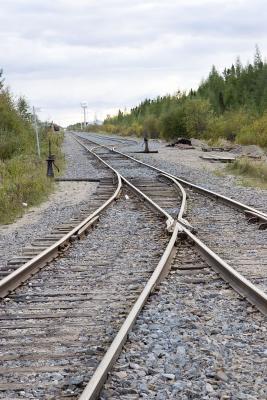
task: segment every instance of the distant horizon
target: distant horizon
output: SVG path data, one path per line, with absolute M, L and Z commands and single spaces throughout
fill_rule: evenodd
M 257 43 L 264 58 L 267 53 L 267 30 L 265 19 L 267 4 L 261 0 L 250 2 L 246 0 L 203 0 L 200 5 L 197 0 L 168 0 L 163 3 L 159 0 L 128 2 L 120 0 L 92 0 L 88 2 L 77 0 L 75 4 L 68 0 L 57 2 L 51 0 L 41 3 L 30 0 L 24 5 L 18 0 L 3 3 L 0 17 L 1 49 L 2 58 L 0 68 L 3 68 L 6 83 L 16 96 L 25 96 L 32 106 L 42 108 L 38 115 L 41 120 L 54 121 L 63 127 L 84 120 L 80 103 L 85 100 L 88 104 L 88 119 L 93 120 L 96 112 L 99 119 L 103 121 L 107 114 L 113 115 L 125 108 L 129 109 L 137 105 L 145 99 L 197 88 L 202 79 L 206 78 L 213 64 L 220 71 L 229 66 L 239 57 L 244 65 L 252 59 Z

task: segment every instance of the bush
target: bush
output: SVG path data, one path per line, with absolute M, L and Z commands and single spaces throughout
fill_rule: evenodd
M 181 136 L 187 136 L 185 118 L 184 111 L 182 107 L 181 106 L 177 106 L 177 107 L 171 109 L 162 114 L 159 121 L 160 131 L 161 137 L 168 140 L 168 139 L 172 139 Z
M 22 215 L 24 207 L 22 203 L 26 203 L 30 206 L 35 204 L 42 200 L 47 193 L 52 189 L 52 182 L 46 176 L 45 164 L 39 161 L 34 160 L 28 156 L 23 156 L 19 157 L 13 158 L 1 164 L 1 174 L 0 178 L 1 182 L 0 189 L 0 223 L 7 223 L 13 220 L 17 216 Z
M 247 126 L 242 127 L 236 139 L 238 143 L 246 145 L 252 144 L 257 145 L 263 147 L 267 147 L 267 113 L 266 113 L 262 116 L 257 118 L 251 123 Z
M 0 160 L 6 160 L 11 158 L 17 153 L 20 146 L 20 143 L 19 138 L 14 132 L 10 132 L 6 130 L 0 129 Z
M 12 157 L 16 154 L 20 154 L 24 152 L 34 152 L 34 132 L 30 123 L 21 117 L 15 105 L 9 92 L 8 91 L 4 91 L 0 93 L 0 159 L 4 160 L 8 159 Z
M 247 113 L 243 110 L 233 111 L 225 112 L 223 115 L 217 116 L 214 115 L 209 119 L 207 128 L 204 137 L 212 142 L 217 142 L 221 138 L 228 140 L 233 142 L 240 133 L 241 129 L 246 125 L 250 123 L 252 117 Z
M 159 135 L 159 130 L 160 132 L 159 125 L 159 120 L 153 115 L 148 115 L 144 118 L 143 123 L 143 135 L 147 133 L 149 137 L 153 138 L 157 138 Z
M 131 124 L 130 128 L 129 135 L 133 135 L 139 137 L 141 137 L 143 132 L 143 127 L 140 123 L 136 122 L 135 122 Z
M 22 203 L 26 203 L 30 206 L 40 203 L 53 189 L 53 180 L 46 177 L 46 164 L 45 159 L 48 153 L 48 139 L 51 140 L 52 153 L 56 155 L 56 165 L 62 170 L 64 162 L 60 149 L 64 135 L 56 134 L 49 132 L 41 146 L 43 157 L 42 161 L 31 155 L 23 154 L 4 161 L 0 161 L 0 223 L 8 223 L 13 221 L 17 216 L 21 216 L 25 209 Z
M 206 131 L 208 126 L 209 119 L 211 118 L 212 114 L 211 106 L 209 101 L 204 99 L 196 98 L 188 98 L 184 104 L 184 118 L 187 135 L 188 137 L 201 138 Z

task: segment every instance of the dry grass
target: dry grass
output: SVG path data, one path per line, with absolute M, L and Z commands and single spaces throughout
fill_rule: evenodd
M 263 161 L 253 160 L 247 158 L 243 158 L 235 161 L 231 164 L 227 165 L 226 170 L 242 178 L 242 183 L 246 186 L 259 187 L 267 190 L 267 163 Z

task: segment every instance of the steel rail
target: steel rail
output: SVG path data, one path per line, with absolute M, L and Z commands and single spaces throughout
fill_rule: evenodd
M 215 253 L 199 239 L 191 232 L 187 228 L 183 227 L 183 230 L 190 240 L 191 238 L 195 245 L 211 267 L 227 282 L 228 282 L 231 287 L 243 297 L 245 298 L 267 317 L 267 294 L 265 293 L 246 278 L 238 272 Z
M 118 139 L 116 137 L 110 136 L 105 136 L 105 137 L 107 140 L 119 142 L 123 144 L 127 144 L 125 142 L 131 143 L 129 142 L 131 142 L 135 144 L 138 144 L 138 141 L 133 139 L 124 138 Z M 98 138 L 102 138 L 102 136 L 98 134 L 94 133 L 94 136 Z
M 172 235 L 166 248 L 156 268 L 149 279 L 140 295 L 136 301 L 102 360 L 96 370 L 79 399 L 82 400 L 92 400 L 97 398 L 105 382 L 108 373 L 117 359 L 131 329 L 149 296 L 154 289 L 159 283 L 167 275 L 170 268 L 171 262 L 176 252 L 176 248 L 175 247 L 178 235 L 183 229 L 179 222 L 175 222 L 173 218 L 163 209 L 156 203 L 134 185 L 121 175 L 122 181 L 140 197 L 144 199 L 149 205 L 153 207 L 155 211 L 165 217 L 168 231 L 173 230 Z M 76 139 L 79 144 L 107 166 L 114 171 L 114 168 L 104 161 L 94 150 L 101 146 L 97 146 L 90 149 L 83 143 Z M 182 191 L 182 203 L 179 214 L 183 212 L 186 202 L 186 193 L 178 182 L 179 189 L 180 187 Z M 173 182 L 173 180 L 167 176 L 165 177 Z
M 140 190 L 123 176 L 121 174 L 120 176 L 122 181 L 124 181 L 126 185 L 130 187 L 138 196 L 144 198 L 155 211 L 160 214 L 164 216 L 166 220 L 167 229 L 169 232 L 174 224 L 174 219 L 163 209 L 156 203 Z M 75 138 L 74 138 L 77 142 L 89 152 L 95 156 L 99 160 L 114 172 L 115 172 L 119 174 L 117 170 L 116 170 L 102 159 L 99 155 L 95 153 L 95 150 L 99 147 L 103 147 L 100 145 L 96 146 L 90 149 L 83 143 L 77 139 Z
M 117 359 L 131 329 L 149 296 L 159 282 L 161 278 L 166 265 L 170 264 L 173 257 L 173 249 L 174 249 L 178 234 L 181 228 L 180 224 L 176 222 L 171 238 L 166 248 L 162 257 L 157 266 L 131 310 L 113 341 L 101 361 L 92 377 L 79 398 L 79 400 L 96 400 L 106 380 L 108 373 Z
M 70 243 L 71 239 L 79 236 L 79 232 L 82 233 L 90 226 L 90 222 L 95 222 L 98 218 L 99 214 L 105 210 L 119 195 L 121 190 L 122 185 L 121 176 L 114 170 L 117 180 L 117 186 L 115 191 L 110 198 L 69 232 L 66 234 L 59 240 L 54 243 L 29 261 L 24 264 L 9 275 L 4 278 L 0 281 L 0 298 L 4 298 L 8 293 L 16 288 L 23 283 L 48 263 L 54 259 L 62 249 L 64 245 Z
M 169 231 L 171 231 L 172 227 L 174 224 L 174 219 L 163 209 L 156 203 L 149 198 L 146 194 L 141 191 L 129 181 L 125 178 L 122 175 L 121 177 L 122 179 L 126 184 L 128 186 L 136 193 L 140 196 L 142 197 L 149 202 L 155 210 L 162 214 L 166 217 L 166 223 L 168 232 Z
M 185 221 L 183 217 L 183 213 L 182 211 L 179 221 L 181 224 L 184 232 L 188 238 L 192 240 L 211 267 L 217 272 L 218 272 L 223 279 L 228 282 L 231 287 L 243 297 L 247 299 L 252 304 L 261 312 L 265 315 L 267 315 L 267 296 L 264 292 L 238 272 L 215 253 L 191 232 Z M 261 220 L 267 220 L 267 216 L 263 213 L 259 214 L 258 210 L 252 208 L 236 201 L 220 195 L 214 192 L 208 191 L 216 197 L 218 196 L 228 200 L 234 203 L 244 212 L 248 211 L 253 212 L 254 215 L 258 215 Z M 184 181 L 162 171 L 165 176 L 171 178 L 178 183 Z M 157 171 L 161 171 L 155 167 L 149 165 L 140 161 L 144 166 L 148 166 Z M 127 157 L 128 156 L 118 151 L 114 151 Z M 129 156 L 132 160 L 139 161 Z M 183 223 L 184 220 L 186 223 Z
M 178 213 L 177 218 L 178 222 L 179 222 L 186 225 L 187 226 L 192 228 L 188 221 L 184 219 L 183 215 L 185 214 L 186 210 L 186 201 L 187 197 L 186 192 L 181 184 L 175 179 L 166 174 L 160 174 L 174 183 L 175 187 L 177 187 L 178 191 L 181 192 L 182 202 L 181 201 L 181 206 Z
M 175 179 L 179 182 L 192 189 L 193 190 L 198 192 L 207 196 L 207 195 L 220 201 L 238 210 L 243 212 L 250 211 L 258 215 L 261 219 L 263 221 L 267 222 L 267 214 L 247 205 L 244 204 L 228 197 L 200 186 L 187 181 L 174 175 L 160 169 L 144 162 L 137 159 L 129 155 L 119 151 L 112 148 L 110 150 L 132 160 L 145 166 Z
M 169 213 L 168 213 L 161 207 L 149 197 L 129 181 L 125 177 L 120 175 L 123 182 L 131 189 L 140 197 L 145 200 L 150 207 L 158 214 L 166 218 L 166 228 L 168 232 L 172 232 L 174 230 L 177 223 L 176 222 Z M 85 144 L 78 140 L 74 138 L 78 143 L 90 153 L 92 154 L 99 160 L 109 168 L 118 174 L 118 171 L 116 170 L 102 159 L 99 155 L 96 154 L 94 150 L 104 146 L 99 145 L 89 149 Z M 174 182 L 182 192 L 182 204 L 180 209 L 182 214 L 183 214 L 186 204 L 186 193 L 180 184 L 173 179 L 166 175 L 165 177 L 170 180 Z M 192 229 L 191 225 L 185 220 L 181 216 L 181 221 L 178 222 L 178 232 L 181 233 L 183 232 L 182 225 L 186 225 L 190 229 Z M 160 280 L 164 278 L 168 273 L 170 264 L 167 264 L 161 274 Z

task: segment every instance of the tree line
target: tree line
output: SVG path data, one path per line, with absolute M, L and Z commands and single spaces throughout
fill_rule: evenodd
M 234 64 L 220 72 L 213 65 L 207 78 L 201 82 L 197 90 L 191 90 L 187 93 L 179 91 L 172 95 L 160 96 L 154 99 L 146 99 L 128 112 L 119 111 L 116 116 L 107 116 L 101 129 L 107 132 L 141 136 L 146 135 L 155 138 L 162 138 L 170 140 L 180 137 L 192 137 L 202 139 L 208 139 L 215 142 L 220 138 L 244 144 L 256 144 L 263 147 L 267 147 L 267 63 L 262 58 L 257 46 L 253 62 L 243 66 L 239 57 Z

